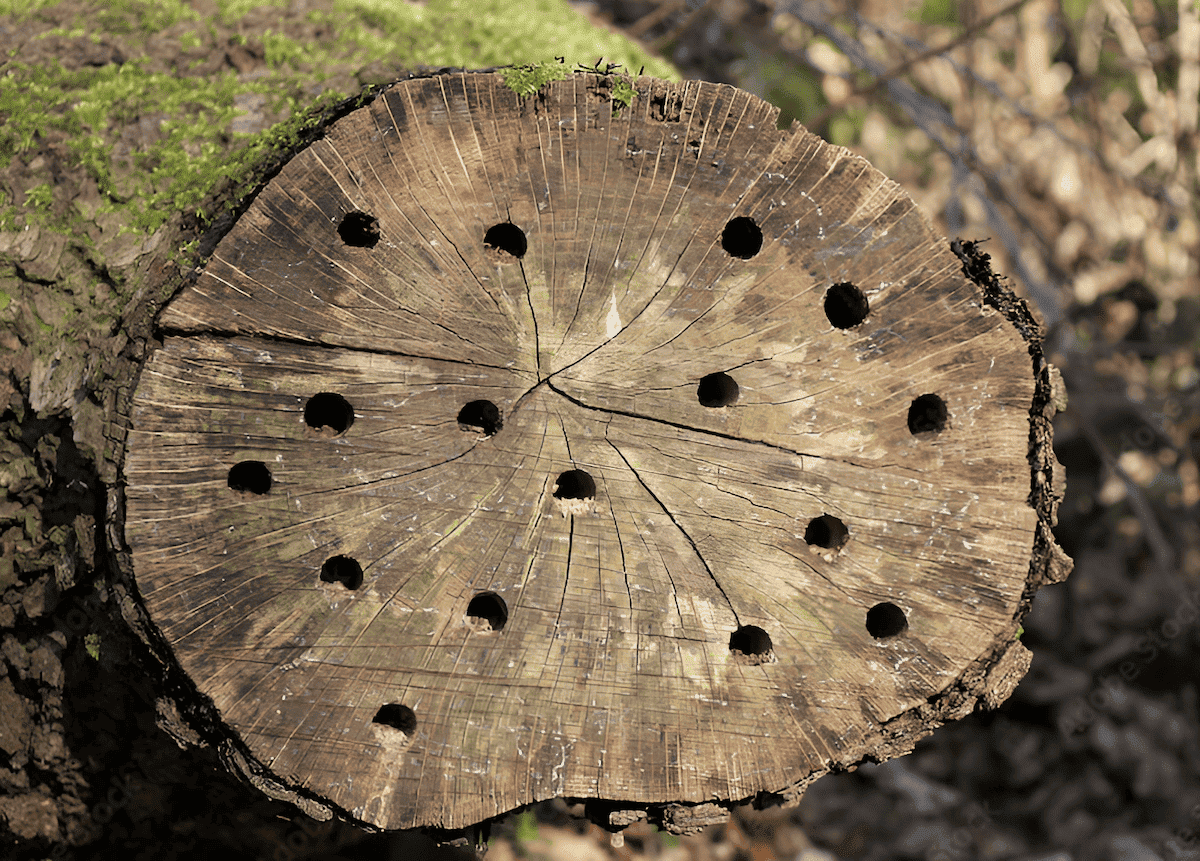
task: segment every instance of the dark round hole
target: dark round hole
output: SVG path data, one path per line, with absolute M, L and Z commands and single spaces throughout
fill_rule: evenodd
M 374 248 L 380 237 L 379 220 L 365 212 L 355 211 L 346 214 L 338 224 L 338 234 L 345 244 L 354 247 Z
M 328 392 L 320 392 L 308 399 L 304 411 L 304 421 L 310 428 L 317 429 L 328 427 L 338 434 L 344 433 L 353 423 L 355 415 L 352 405 L 341 395 Z
M 740 216 L 732 219 L 727 223 L 722 233 L 721 242 L 725 251 L 732 256 L 743 259 L 749 259 L 755 256 L 761 249 L 763 242 L 763 235 L 760 227 L 750 217 Z
M 841 329 L 849 329 L 862 323 L 868 315 L 869 304 L 866 296 L 859 288 L 848 282 L 833 284 L 826 294 L 824 302 L 824 309 L 829 322 L 835 327 Z
M 228 487 L 233 490 L 261 495 L 268 493 L 272 485 L 272 476 L 265 463 L 258 461 L 243 461 L 234 465 L 228 472 Z
M 400 704 L 386 704 L 380 707 L 373 719 L 373 723 L 389 727 L 410 736 L 414 733 L 417 725 L 416 715 L 412 708 Z
M 895 636 L 905 630 L 908 626 L 904 612 L 897 606 L 889 602 L 885 602 L 876 605 L 867 612 L 866 627 L 871 636 L 877 639 Z
M 464 405 L 456 417 L 461 429 L 481 431 L 488 436 L 492 436 L 501 429 L 503 423 L 499 408 L 493 402 L 486 400 L 475 400 Z
M 521 259 L 525 254 L 528 247 L 526 235 L 518 226 L 508 222 L 493 225 L 486 231 L 484 239 L 485 246 L 494 249 L 504 252 L 514 258 Z
M 935 394 L 923 394 L 913 401 L 908 412 L 907 422 L 910 433 L 915 434 L 929 432 L 940 432 L 945 429 L 948 418 L 947 406 L 942 398 Z
M 343 555 L 338 555 L 329 558 L 323 563 L 320 574 L 320 580 L 329 583 L 340 583 L 348 590 L 357 590 L 363 582 L 363 571 L 360 564 L 354 558 Z
M 805 541 L 810 545 L 832 550 L 838 550 L 845 545 L 849 536 L 848 529 L 840 519 L 831 515 L 824 514 L 810 520 L 805 532 Z
M 729 375 L 722 372 L 705 375 L 700 381 L 697 390 L 698 400 L 702 406 L 713 408 L 731 405 L 738 399 L 740 391 L 737 382 Z
M 766 656 L 771 652 L 772 648 L 771 638 L 764 629 L 757 626 L 749 625 L 740 627 L 730 635 L 729 649 L 747 656 Z
M 495 631 L 503 630 L 508 618 L 508 612 L 506 603 L 500 596 L 492 592 L 484 592 L 473 597 L 467 608 L 467 616 L 472 619 L 476 619 L 486 623 Z
M 596 486 L 594 480 L 590 474 L 582 470 L 574 469 L 563 472 L 559 475 L 553 495 L 557 499 L 593 499 L 596 494 Z

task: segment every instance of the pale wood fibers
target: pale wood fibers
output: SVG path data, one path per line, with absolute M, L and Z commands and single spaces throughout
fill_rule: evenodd
M 736 799 L 779 790 L 881 748 L 885 724 L 948 690 L 970 665 L 1013 636 L 1037 527 L 1027 457 L 1035 382 L 1027 345 L 898 188 L 863 161 L 800 130 L 776 131 L 775 108 L 729 86 L 636 79 L 633 105 L 614 111 L 610 78 L 578 74 L 522 102 L 493 74 L 455 74 L 396 84 L 287 164 L 220 244 L 202 276 L 162 314 L 164 341 L 139 380 L 126 463 L 128 540 L 142 597 L 178 661 L 256 757 L 280 777 L 379 827 L 463 827 L 535 800 L 561 795 L 641 804 Z M 830 325 L 822 301 L 835 283 L 856 284 L 871 304 L 865 322 L 844 330 Z M 354 423 L 340 435 L 305 425 L 304 406 L 318 392 L 339 393 L 354 407 Z M 914 398 L 931 392 L 944 400 L 949 418 L 942 432 L 910 433 L 906 418 Z M 762 231 L 762 249 L 746 260 L 723 249 L 722 230 L 734 217 L 749 217 Z M 240 461 L 262 461 L 273 478 L 264 495 L 230 490 L 227 472 Z M 504 424 L 492 437 L 458 424 L 459 409 L 475 399 L 496 404 Z M 741 389 L 731 406 L 704 407 L 696 396 L 701 377 L 729 373 Z M 484 246 L 485 231 L 507 221 L 522 228 L 529 248 L 520 260 Z M 471 598 L 487 591 L 504 599 L 509 619 L 497 632 L 466 615 Z M 321 565 L 337 554 L 357 559 L 365 577 L 357 590 L 320 580 Z M 352 211 L 379 219 L 374 247 L 347 246 L 336 227 Z M 850 531 L 840 551 L 806 542 L 808 522 L 828 513 Z M 866 613 L 882 602 L 901 608 L 909 626 L 898 636 L 872 637 Z M 554 499 L 558 475 L 574 468 L 595 479 L 594 499 Z M 761 627 L 772 647 L 753 661 L 729 648 L 739 626 Z M 408 733 L 372 722 L 385 703 L 411 708 L 417 725 Z

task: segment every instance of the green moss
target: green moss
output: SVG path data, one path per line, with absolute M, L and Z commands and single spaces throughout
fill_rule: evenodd
M 67 71 L 61 64 L 40 65 L 11 61 L 0 81 L 0 167 L 30 150 L 50 131 L 65 139 L 72 159 L 94 179 L 108 208 L 129 212 L 128 227 L 141 232 L 154 232 L 173 211 L 191 211 L 222 181 L 242 182 L 258 155 L 295 137 L 297 122 L 303 126 L 313 87 L 327 69 L 386 61 L 411 65 L 481 67 L 518 63 L 507 75 L 511 85 L 524 95 L 567 73 L 566 59 L 603 57 L 609 62 L 647 68 L 653 74 L 678 77 L 667 63 L 647 56 L 628 39 L 594 28 L 561 0 L 431 0 L 422 6 L 385 0 L 337 0 L 333 13 L 314 13 L 308 17 L 337 35 L 325 44 L 303 44 L 280 32 L 265 32 L 260 39 L 271 74 L 243 82 L 232 69 L 199 80 L 152 69 L 146 59 Z M 179 36 L 182 47 L 201 46 L 212 38 L 207 25 L 184 3 L 126 0 L 107 6 L 90 32 L 150 33 L 190 20 L 196 27 Z M 230 134 L 238 94 L 266 95 L 273 110 L 291 116 L 281 127 L 255 136 Z M 124 128 L 138 122 L 152 139 L 142 147 L 117 146 Z M 222 20 L 235 23 L 253 4 L 227 0 L 219 4 Z M 352 91 L 327 90 L 318 101 L 321 108 Z
M 636 91 L 628 78 L 619 78 L 614 82 L 611 97 L 613 104 L 613 115 L 616 116 L 622 108 L 628 108 L 632 103 L 633 99 L 636 95 Z
M 396 3 L 391 0 L 337 0 L 339 13 L 373 23 L 376 29 L 389 34 L 405 34 L 410 44 L 405 54 L 428 66 L 486 67 L 547 62 L 562 56 L 568 66 L 581 62 L 591 63 L 598 57 L 634 70 L 644 66 L 647 73 L 677 79 L 679 74 L 666 61 L 650 56 L 632 41 L 616 33 L 593 26 L 563 0 L 428 0 L 423 5 Z M 370 50 L 366 32 L 352 37 L 361 49 Z
M 35 136 L 60 138 L 75 165 L 83 168 L 95 182 L 108 209 L 128 211 L 130 228 L 152 233 L 174 210 L 193 208 L 231 168 L 221 140 L 236 113 L 232 99 L 241 88 L 233 71 L 210 79 L 200 94 L 194 80 L 145 71 L 139 62 L 69 71 L 57 63 L 47 66 L 10 63 L 8 75 L 0 79 L 0 112 L 7 118 L 0 131 L 0 167 L 35 147 Z M 150 117 L 159 117 L 156 139 L 150 146 L 118 156 L 113 151 L 122 127 Z M 35 205 L 48 209 L 49 201 L 39 196 Z
M 265 59 L 268 65 L 272 67 L 281 67 L 286 65 L 295 68 L 297 64 L 296 62 L 304 53 L 304 46 L 285 35 L 267 30 L 262 37 Z
M 7 15 L 25 17 L 34 13 L 43 8 L 55 5 L 61 0 L 0 0 L 0 15 Z
M 89 633 L 84 636 L 85 649 L 94 661 L 99 661 L 100 639 L 100 635 L 96 633 Z
M 25 206 L 39 211 L 48 212 L 53 202 L 54 196 L 54 191 L 52 186 L 48 183 L 43 183 L 39 185 L 31 188 L 26 191 Z
M 199 48 L 203 43 L 200 33 L 194 32 L 187 33 L 180 37 L 180 46 L 186 50 L 193 50 Z
M 184 0 L 164 0 L 160 3 L 153 0 L 110 0 L 98 15 L 100 29 L 116 34 L 149 35 L 158 34 L 183 22 L 198 22 L 202 20 L 200 13 Z
M 30 316 L 35 324 L 40 334 L 45 335 L 49 335 L 54 331 L 54 327 L 42 319 L 35 308 L 30 308 Z
M 549 82 L 566 79 L 571 74 L 564 61 L 554 61 L 513 66 L 499 71 L 506 85 L 521 97 L 527 97 L 535 93 Z

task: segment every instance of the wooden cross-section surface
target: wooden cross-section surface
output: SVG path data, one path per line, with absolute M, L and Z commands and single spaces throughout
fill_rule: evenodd
M 638 804 L 738 799 L 780 789 L 879 748 L 886 723 L 936 697 L 1014 629 L 1036 530 L 1027 457 L 1034 378 L 1027 346 L 899 188 L 862 160 L 799 129 L 777 131 L 775 108 L 730 86 L 637 78 L 631 106 L 611 101 L 612 78 L 580 73 L 522 101 L 494 74 L 453 74 L 395 84 L 291 160 L 223 239 L 201 276 L 162 313 L 163 345 L 142 370 L 127 449 L 127 535 L 141 598 L 179 663 L 258 761 L 280 778 L 380 827 L 464 827 L 532 801 L 560 795 Z

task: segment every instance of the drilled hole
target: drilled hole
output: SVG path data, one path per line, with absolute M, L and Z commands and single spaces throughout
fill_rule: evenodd
M 835 327 L 841 329 L 849 329 L 862 323 L 868 315 L 869 305 L 866 295 L 856 286 L 847 282 L 832 285 L 826 294 L 824 302 L 824 309 L 829 322 Z
M 763 242 L 763 236 L 761 228 L 750 217 L 740 216 L 732 219 L 727 223 L 722 233 L 721 242 L 725 251 L 732 256 L 743 259 L 749 259 L 755 256 L 761 249 Z
M 477 621 L 488 626 L 495 631 L 503 630 L 508 618 L 508 612 L 506 603 L 500 596 L 492 592 L 484 592 L 474 596 L 469 603 L 466 614 L 468 619 Z
M 320 574 L 320 580 L 327 583 L 340 583 L 347 589 L 353 591 L 360 587 L 364 579 L 361 565 L 351 557 L 343 555 L 338 555 L 329 558 L 323 563 Z
M 377 243 L 380 237 L 379 220 L 365 212 L 355 211 L 346 214 L 338 224 L 338 233 L 343 242 L 349 246 L 356 247 L 373 248 Z
M 905 614 L 898 606 L 889 602 L 885 602 L 876 605 L 867 612 L 866 626 L 869 634 L 876 639 L 891 637 L 903 632 L 908 626 Z
M 596 487 L 595 482 L 591 475 L 585 471 L 577 469 L 572 469 L 559 474 L 553 494 L 554 498 L 562 500 L 587 500 L 594 499 L 596 494 Z
M 355 415 L 352 405 L 341 395 L 328 392 L 320 392 L 308 399 L 304 411 L 304 421 L 311 428 L 318 430 L 329 427 L 335 434 L 343 434 L 353 423 Z
M 840 519 L 831 515 L 824 514 L 810 520 L 805 532 L 805 541 L 810 545 L 831 550 L 840 550 L 847 542 L 849 535 L 848 529 Z
M 948 418 L 948 409 L 943 399 L 935 394 L 924 394 L 913 400 L 908 413 L 907 423 L 911 434 L 931 432 L 940 432 L 945 429 Z
M 730 635 L 729 648 L 734 655 L 753 665 L 770 661 L 772 656 L 772 640 L 765 630 L 756 625 L 741 626 Z
M 508 222 L 491 226 L 485 233 L 484 242 L 486 247 L 506 254 L 512 258 L 521 259 L 525 254 L 529 245 L 525 234 L 518 226 Z
M 464 405 L 457 416 L 460 429 L 468 431 L 479 431 L 491 437 L 501 429 L 503 423 L 500 411 L 496 404 L 487 400 L 475 400 Z
M 243 461 L 236 464 L 229 470 L 227 479 L 229 488 L 235 491 L 252 493 L 258 495 L 264 495 L 270 491 L 272 484 L 272 476 L 265 463 L 258 461 Z
M 415 712 L 407 706 L 400 704 L 385 704 L 379 708 L 372 722 L 398 731 L 408 736 L 414 735 L 417 724 Z
M 702 406 L 713 408 L 728 406 L 737 401 L 740 391 L 738 384 L 730 375 L 722 372 L 705 375 L 700 381 L 697 390 L 697 397 Z

